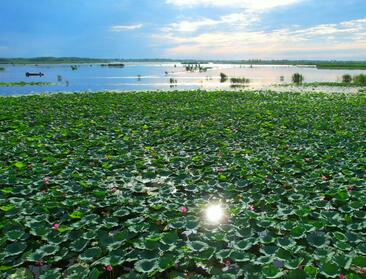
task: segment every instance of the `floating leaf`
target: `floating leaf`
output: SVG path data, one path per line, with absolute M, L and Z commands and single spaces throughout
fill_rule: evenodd
M 135 267 L 136 271 L 140 272 L 141 273 L 150 273 L 157 269 L 158 267 L 157 260 L 155 259 L 142 259 L 144 260 L 140 260 L 135 263 Z

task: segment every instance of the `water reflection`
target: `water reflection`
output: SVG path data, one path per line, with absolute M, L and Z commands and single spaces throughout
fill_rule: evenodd
M 339 81 L 343 75 L 348 73 L 354 75 L 366 72 L 365 70 L 322 70 L 312 67 L 300 67 L 284 65 L 246 65 L 224 64 L 201 64 L 202 71 L 197 70 L 187 71 L 185 65 L 178 63 L 126 63 L 125 67 L 121 68 L 112 67 L 102 67 L 97 64 L 72 65 L 74 69 L 76 65 L 78 70 L 73 70 L 71 65 L 2 65 L 6 70 L 0 72 L 0 82 L 48 82 L 53 85 L 47 86 L 0 87 L 0 95 L 9 95 L 26 94 L 39 92 L 80 91 L 103 91 L 108 90 L 113 91 L 171 89 L 206 89 L 210 90 L 217 89 L 242 89 L 244 86 L 236 86 L 232 87 L 231 78 L 245 78 L 250 80 L 245 89 L 265 89 L 278 90 L 272 86 L 291 82 L 291 76 L 295 73 L 301 73 L 305 78 L 305 82 L 332 82 Z M 41 72 L 46 75 L 42 77 L 25 77 L 25 72 Z

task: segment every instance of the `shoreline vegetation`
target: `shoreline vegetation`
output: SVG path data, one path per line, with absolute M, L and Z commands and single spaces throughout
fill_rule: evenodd
M 191 278 L 335 278 L 344 273 L 349 278 L 362 278 L 366 263 L 365 151 L 364 146 L 366 122 L 366 94 L 344 94 L 244 91 L 196 91 L 174 91 L 115 93 L 108 92 L 77 94 L 38 95 L 0 98 L 0 170 L 1 278 L 186 278 L 188 273 Z M 207 211 L 213 204 L 222 208 L 224 218 L 214 222 L 207 218 Z
M 20 86 L 18 87 L 27 86 L 47 86 L 53 84 L 49 82 L 26 82 L 22 81 L 20 82 L 0 82 L 0 87 L 5 87 Z
M 335 82 L 305 82 L 303 83 L 293 83 L 277 84 L 277 86 L 289 87 L 290 86 L 317 87 L 325 86 L 326 87 L 359 87 L 364 88 L 366 85 L 359 84 L 353 83 Z
M 104 63 L 121 62 L 119 63 L 128 62 L 179 62 L 185 64 L 204 64 L 208 63 L 221 64 L 231 64 L 254 65 L 286 65 L 315 67 L 319 69 L 339 69 L 362 70 L 366 70 L 366 61 L 330 61 L 308 60 L 261 60 L 257 59 L 249 60 L 203 60 L 181 59 L 110 59 L 112 58 L 107 59 L 72 57 L 37 57 L 35 58 L 0 58 L 0 64 L 76 64 L 99 63 L 106 64 Z

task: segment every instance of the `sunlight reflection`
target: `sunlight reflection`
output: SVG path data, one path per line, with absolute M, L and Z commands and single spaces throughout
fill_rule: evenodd
M 211 204 L 210 206 L 209 204 L 205 211 L 205 216 L 208 222 L 212 223 L 213 224 L 218 224 L 223 220 L 224 216 L 224 210 L 221 204 Z

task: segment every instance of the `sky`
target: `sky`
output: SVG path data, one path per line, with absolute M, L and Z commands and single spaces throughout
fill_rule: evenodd
M 365 0 L 183 0 L 23 0 L 1 0 L 0 19 L 0 57 L 72 56 L 77 57 L 112 58 L 233 59 L 302 59 L 341 60 L 366 60 L 366 15 Z

